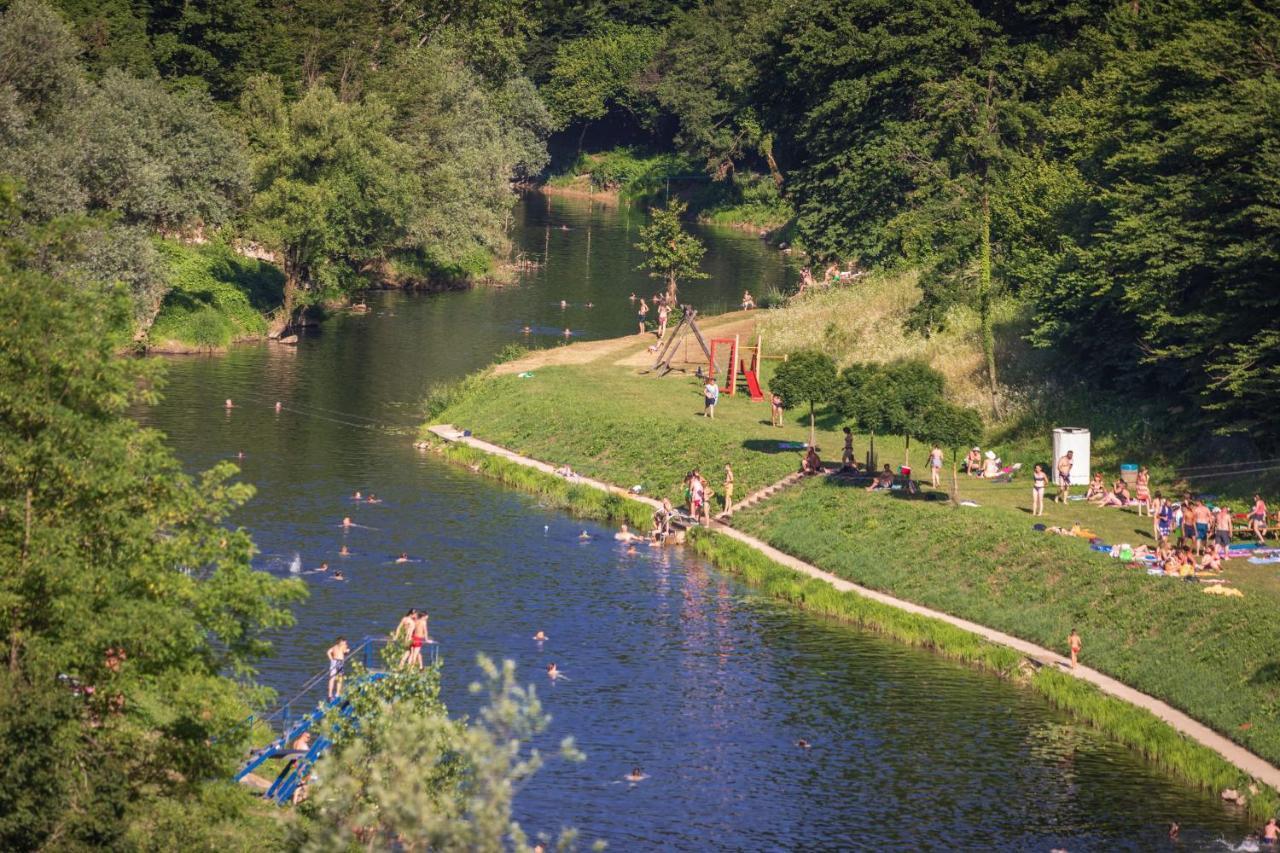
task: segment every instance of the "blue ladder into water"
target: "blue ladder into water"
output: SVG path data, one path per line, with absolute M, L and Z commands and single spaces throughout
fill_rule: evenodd
M 321 684 L 327 685 L 328 667 L 308 679 L 297 693 L 263 716 L 253 715 L 246 720 L 247 725 L 259 721 L 281 725 L 282 735 L 263 748 L 252 751 L 233 778 L 239 783 L 270 759 L 289 757 L 290 761 L 264 793 L 265 798 L 281 805 L 291 802 L 294 792 L 307 777 L 311 769 L 332 743 L 328 738 L 318 736 L 305 752 L 292 749 L 292 744 L 303 734 L 334 713 L 343 719 L 352 719 L 352 707 L 344 696 L 314 700 L 309 695 L 318 691 Z M 347 662 L 362 656 L 367 674 L 355 679 L 348 679 L 343 692 L 349 694 L 363 684 L 386 677 L 378 665 L 376 650 L 388 643 L 386 637 L 365 637 L 348 655 Z M 316 702 L 311 711 L 295 717 L 292 709 L 305 703 L 308 707 L 312 701 Z M 432 644 L 430 648 L 431 664 L 438 660 L 438 645 Z

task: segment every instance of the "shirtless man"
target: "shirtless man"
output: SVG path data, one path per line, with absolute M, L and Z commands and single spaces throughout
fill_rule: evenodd
M 1207 544 L 1210 528 L 1213 521 L 1213 515 L 1209 509 L 1202 500 L 1196 500 L 1192 512 L 1195 529 L 1195 552 L 1197 556 L 1202 554 Z
M 398 640 L 404 639 L 405 645 L 405 651 L 400 660 L 399 666 L 404 667 L 411 661 L 413 649 L 411 644 L 414 622 L 417 615 L 417 609 L 412 607 L 400 621 L 392 635 L 393 639 Z
M 401 564 L 410 562 L 410 558 L 408 556 L 406 552 L 402 552 L 395 560 L 395 564 Z
M 424 667 L 421 650 L 423 645 L 430 642 L 428 630 L 428 613 L 419 610 L 413 621 L 413 626 L 410 638 L 410 664 L 416 664 L 420 670 Z
M 1057 468 L 1059 491 L 1055 499 L 1056 502 L 1064 502 L 1069 498 L 1070 480 L 1071 471 L 1074 465 L 1074 454 L 1073 450 L 1068 450 L 1057 462 Z
M 1219 505 L 1216 510 L 1214 518 L 1215 527 L 1214 532 L 1215 543 L 1225 557 L 1230 545 L 1232 526 L 1232 515 L 1229 507 L 1225 505 Z
M 619 530 L 614 536 L 615 540 L 626 543 L 632 542 L 639 538 L 637 535 L 631 532 L 627 524 L 622 523 Z
M 326 652 L 329 664 L 328 691 L 328 697 L 330 701 L 340 694 L 344 677 L 343 672 L 345 659 L 349 651 L 349 647 L 344 637 L 339 637 L 335 643 Z

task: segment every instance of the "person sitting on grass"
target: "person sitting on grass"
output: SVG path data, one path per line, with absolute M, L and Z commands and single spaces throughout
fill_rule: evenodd
M 997 477 L 1000 473 L 1001 469 L 1001 460 L 993 451 L 988 450 L 985 455 L 985 461 L 980 476 L 989 479 Z
M 801 472 L 808 476 L 816 475 L 823 472 L 823 466 L 816 446 L 810 446 L 802 459 Z
M 976 476 L 981 472 L 982 464 L 982 455 L 979 447 L 975 446 L 967 454 L 963 466 L 966 473 L 970 476 Z
M 1101 472 L 1095 472 L 1092 477 L 1085 495 L 1085 500 L 1091 502 L 1095 502 L 1106 497 L 1107 492 L 1104 481 L 1103 476 Z
M 1218 573 L 1222 571 L 1222 559 L 1216 547 L 1212 546 L 1206 550 L 1200 562 L 1199 571 L 1204 572 Z
M 1100 500 L 1096 501 L 1097 505 L 1103 507 L 1124 507 L 1128 505 L 1130 498 L 1127 485 L 1124 481 L 1118 479 L 1115 483 L 1111 492 L 1104 494 Z
M 894 480 L 894 474 L 889 464 L 885 463 L 881 472 L 878 473 L 866 490 L 868 492 L 879 490 L 891 490 Z

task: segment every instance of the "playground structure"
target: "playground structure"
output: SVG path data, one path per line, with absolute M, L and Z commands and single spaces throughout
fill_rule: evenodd
M 735 397 L 740 383 L 753 402 L 762 402 L 765 398 L 759 380 L 760 369 L 764 358 L 786 361 L 787 355 L 764 356 L 762 337 L 757 335 L 755 344 L 742 346 L 739 335 L 707 339 L 698 326 L 696 309 L 683 305 L 683 314 L 680 321 L 661 347 L 656 360 L 650 370 L 663 377 L 672 370 L 672 361 L 682 341 L 691 334 L 700 346 L 707 360 L 707 376 L 713 380 L 720 376 L 724 376 L 723 393 Z M 726 352 L 728 357 L 722 369 L 719 363 Z M 750 364 L 745 360 L 744 351 L 750 351 Z
M 361 661 L 364 669 L 362 674 L 349 678 L 342 694 L 333 698 L 316 698 L 328 683 L 328 667 L 311 676 L 296 694 L 262 716 L 252 715 L 245 722 L 248 726 L 258 722 L 279 727 L 280 736 L 264 747 L 251 751 L 234 777 L 235 782 L 248 782 L 251 775 L 271 759 L 288 759 L 262 796 L 279 805 L 291 804 L 295 790 L 305 783 L 314 765 L 333 743 L 320 732 L 328 729 L 325 722 L 358 726 L 349 697 L 371 684 L 388 676 L 381 668 L 378 651 L 388 644 L 386 637 L 365 637 L 348 655 L 347 662 Z M 293 744 L 305 733 L 311 733 L 314 738 L 306 750 L 293 749 Z M 431 665 L 438 661 L 438 644 L 429 645 Z M 312 707 L 309 712 L 295 717 L 294 707 Z

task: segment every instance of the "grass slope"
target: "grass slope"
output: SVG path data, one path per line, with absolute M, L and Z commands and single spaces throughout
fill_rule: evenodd
M 1086 550 L 1082 541 L 1032 532 L 1029 518 L 1019 511 L 998 508 L 966 509 L 931 502 L 907 501 L 812 480 L 734 518 L 735 526 L 841 577 L 1001 630 L 1065 653 L 1067 635 L 1074 626 L 1083 635 L 1086 662 L 1143 691 L 1167 701 L 1271 761 L 1280 762 L 1280 637 L 1268 627 L 1278 604 L 1274 596 L 1250 592 L 1243 600 L 1204 595 L 1200 585 L 1153 577 Z
M 212 350 L 224 348 L 234 341 L 261 337 L 267 334 L 267 315 L 282 303 L 283 276 L 277 268 L 262 261 L 238 255 L 222 242 L 194 246 L 160 240 L 159 248 L 169 267 L 171 287 L 148 334 L 148 348 L 158 351 Z

